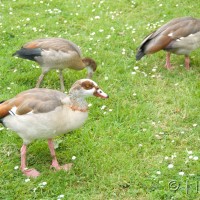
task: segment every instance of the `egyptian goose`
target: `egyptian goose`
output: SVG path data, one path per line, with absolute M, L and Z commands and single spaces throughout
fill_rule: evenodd
M 78 128 L 83 125 L 88 116 L 88 105 L 85 98 L 89 96 L 96 96 L 102 98 L 108 98 L 108 95 L 101 90 L 95 82 L 90 79 L 81 79 L 74 83 L 71 88 L 68 95 L 59 91 L 42 88 L 36 88 L 25 91 L 19 94 L 13 98 L 3 102 L 0 105 L 0 119 L 2 124 L 6 127 L 16 132 L 22 138 L 23 142 L 21 149 L 21 170 L 26 176 L 33 177 L 37 177 L 40 173 L 34 169 L 27 169 L 26 164 L 26 153 L 27 145 L 36 139 L 48 139 L 48 144 L 52 158 L 52 164 L 51 166 L 58 170 L 62 169 L 67 170 L 71 167 L 71 164 L 67 164 L 63 166 L 59 165 L 56 157 L 52 139 L 57 136 L 71 131 Z
M 186 69 L 190 69 L 190 61 L 189 56 L 190 52 L 200 47 L 200 19 L 196 19 L 191 17 L 183 17 L 181 18 L 177 18 L 172 20 L 166 24 L 162 26 L 157 30 L 146 37 L 141 44 L 138 49 L 136 56 L 136 60 L 140 60 L 144 55 L 148 54 L 152 54 L 161 50 L 163 50 L 167 51 L 166 61 L 166 65 L 165 65 L 167 69 L 171 69 L 172 67 L 170 61 L 170 53 L 185 55 L 185 65 Z
M 65 91 L 64 82 L 62 71 L 63 69 L 68 68 L 76 70 L 81 70 L 85 68 L 87 68 L 88 73 L 87 78 L 92 78 L 92 76 L 97 67 L 96 63 L 93 59 L 89 58 L 81 58 L 81 52 L 78 46 L 72 42 L 68 40 L 61 38 L 44 38 L 42 39 L 37 39 L 27 43 L 23 45 L 21 49 L 15 52 L 13 55 L 21 58 L 31 60 L 36 62 L 41 66 L 42 70 L 42 72 L 37 82 L 36 87 L 39 88 L 41 83 L 42 83 L 44 76 L 52 69 L 57 69 L 59 70 L 59 74 L 61 87 L 61 91 Z

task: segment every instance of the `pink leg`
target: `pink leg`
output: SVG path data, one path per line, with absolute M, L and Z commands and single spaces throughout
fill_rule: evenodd
M 27 169 L 26 166 L 26 155 L 27 147 L 24 143 L 23 146 L 21 148 L 21 167 L 20 167 L 22 172 L 27 176 L 30 177 L 36 177 L 40 175 L 40 174 L 37 170 L 33 169 Z
M 36 84 L 36 88 L 39 88 L 44 78 L 45 74 L 42 73 L 39 77 L 39 78 Z
M 44 71 L 44 68 L 42 68 L 42 72 L 38 79 L 36 84 L 36 88 L 39 88 L 45 76 L 48 72 L 49 71 L 45 69 Z
M 72 166 L 72 163 L 67 164 L 63 166 L 60 166 L 57 160 L 55 152 L 53 143 L 52 139 L 49 139 L 48 142 L 48 144 L 52 158 L 52 163 L 51 167 L 53 167 L 57 170 L 63 169 L 67 171 L 68 169 L 69 171 Z
M 188 55 L 185 55 L 185 66 L 188 71 L 190 68 L 190 59 Z
M 172 67 L 170 61 L 170 54 L 172 53 L 168 52 L 167 51 L 166 58 L 166 62 L 165 66 L 168 70 L 172 69 Z

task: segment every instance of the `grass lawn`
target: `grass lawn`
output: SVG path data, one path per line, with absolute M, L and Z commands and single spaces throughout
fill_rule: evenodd
M 200 151 L 200 115 L 200 48 L 191 53 L 191 71 L 186 71 L 184 67 L 184 56 L 172 55 L 173 71 L 168 71 L 164 68 L 165 60 L 165 52 L 162 51 L 146 57 L 136 63 L 135 56 L 136 50 L 143 38 L 157 28 L 173 18 L 184 16 L 200 17 L 199 11 L 200 1 L 194 0 L 170 0 L 166 1 L 158 0 L 103 0 L 99 1 L 77 0 L 66 1 L 60 0 L 0 0 L 0 100 L 5 100 L 24 90 L 35 87 L 36 81 L 41 71 L 36 63 L 29 61 L 12 57 L 13 53 L 25 43 L 36 38 L 51 37 L 61 37 L 71 40 L 81 47 L 83 56 L 88 56 L 97 61 L 98 65 L 97 71 L 93 78 L 111 98 L 107 100 L 93 98 L 87 99 L 91 106 L 88 120 L 83 127 L 70 134 L 61 136 L 55 139 L 58 145 L 56 149 L 57 157 L 61 164 L 74 162 L 73 170 L 66 172 L 62 171 L 54 172 L 49 168 L 51 160 L 47 142 L 39 140 L 29 145 L 27 158 L 29 167 L 34 167 L 41 172 L 41 176 L 36 179 L 28 179 L 19 171 L 20 161 L 20 149 L 23 141 L 14 133 L 0 125 L 0 199 L 11 200 L 31 200 L 36 199 L 45 200 L 49 199 L 92 200 L 154 200 L 171 199 L 181 200 L 188 199 L 195 200 L 200 199 Z M 67 91 L 75 81 L 86 76 L 86 70 L 75 72 L 71 70 L 64 70 L 65 84 Z M 42 86 L 47 88 L 60 89 L 58 73 L 52 70 L 45 78 Z

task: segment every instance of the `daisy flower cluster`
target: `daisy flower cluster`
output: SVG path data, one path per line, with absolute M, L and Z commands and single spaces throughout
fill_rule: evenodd
M 108 113 L 108 112 L 112 112 L 113 110 L 106 107 L 108 106 L 104 105 L 101 107 L 101 111 L 102 110 L 104 115 Z
M 145 77 L 147 77 L 147 73 L 143 71 L 140 71 L 139 66 L 134 66 L 133 68 L 133 72 L 132 70 L 131 75 L 141 74 Z
M 52 9 L 45 10 L 46 13 L 51 14 L 60 14 L 62 11 L 60 9 L 56 8 Z
M 160 27 L 161 27 L 161 26 L 164 22 L 164 20 L 160 20 L 160 21 L 153 23 L 149 23 L 146 25 L 146 29 L 149 30 L 154 30 Z

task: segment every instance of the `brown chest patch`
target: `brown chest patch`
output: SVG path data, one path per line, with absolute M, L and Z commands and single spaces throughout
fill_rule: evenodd
M 70 108 L 74 111 L 87 112 L 88 112 L 88 108 L 84 109 L 79 108 L 79 107 L 74 106 L 70 106 Z

